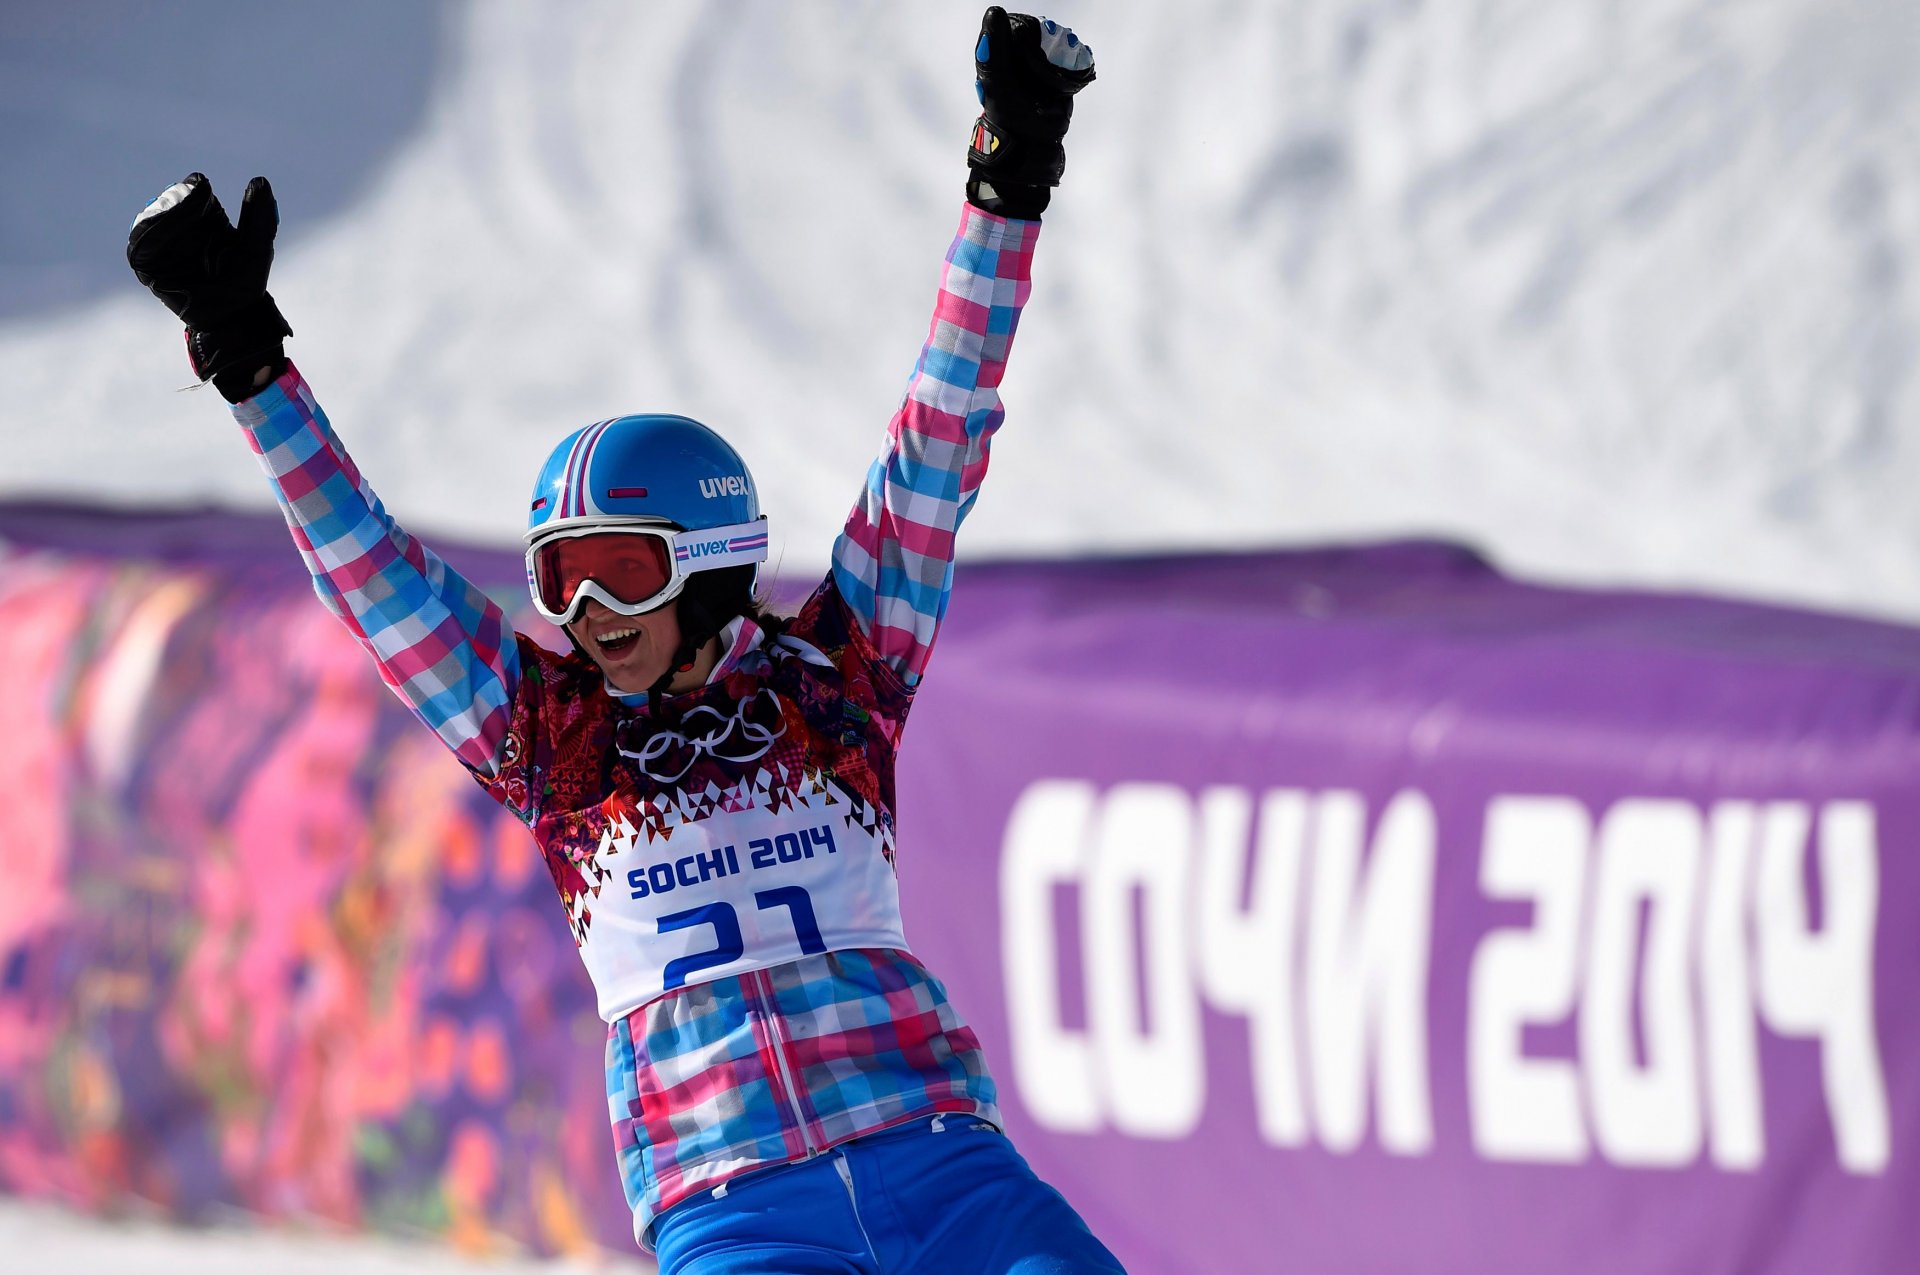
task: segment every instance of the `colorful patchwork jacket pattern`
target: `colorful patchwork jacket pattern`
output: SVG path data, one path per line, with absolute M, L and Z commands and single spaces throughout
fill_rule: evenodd
M 625 1186 L 641 1242 L 653 1217 L 696 1192 L 915 1118 L 950 1111 L 996 1121 L 995 1092 L 977 1041 L 900 935 L 893 867 L 894 752 L 951 591 L 953 535 L 974 501 L 1002 415 L 997 391 L 1028 283 L 1036 226 L 968 209 L 948 256 L 930 335 L 862 494 L 834 548 L 832 570 L 795 618 L 770 632 L 743 618 L 727 629 L 724 656 L 704 688 L 663 702 L 657 719 L 642 697 L 612 695 L 584 655 L 556 655 L 514 631 L 497 607 L 392 521 L 361 477 L 295 368 L 235 411 L 270 477 L 321 598 L 352 630 L 398 695 L 536 836 L 608 1019 L 607 1094 Z

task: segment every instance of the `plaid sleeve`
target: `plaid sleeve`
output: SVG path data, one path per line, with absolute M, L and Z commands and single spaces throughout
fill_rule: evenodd
M 232 409 L 273 484 L 284 515 L 323 603 L 340 618 L 374 659 L 382 678 L 470 769 L 487 776 L 498 770 L 519 670 L 519 653 L 505 615 L 486 595 L 395 524 L 361 476 L 292 363 L 265 391 Z
M 833 549 L 833 577 L 838 588 L 882 656 L 911 687 L 923 674 L 951 587 L 955 532 L 972 505 L 987 468 L 989 440 L 1004 418 L 998 391 L 1021 308 L 1029 295 L 1031 255 L 1040 223 L 1001 218 L 968 206 L 949 252 L 930 330 L 902 404 L 890 423 L 885 449 L 870 468 L 864 489 Z

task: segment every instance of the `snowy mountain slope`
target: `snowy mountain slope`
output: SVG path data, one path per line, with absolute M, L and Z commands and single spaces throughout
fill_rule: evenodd
M 33 1271 L 112 1272 L 122 1275 L 326 1275 L 348 1270 L 356 1275 L 651 1275 L 656 1265 L 636 1254 L 564 1260 L 544 1260 L 500 1254 L 470 1257 L 419 1236 L 411 1240 L 343 1234 L 284 1225 L 277 1230 L 249 1227 L 244 1217 L 232 1217 L 224 1227 L 185 1228 L 137 1218 L 94 1218 L 37 1202 L 0 1196 L 0 1241 L 14 1269 Z
M 1920 186 L 1911 158 L 1920 120 L 1920 11 L 1900 0 L 1428 0 L 1206 1 L 1177 6 L 1116 2 L 1061 11 L 1095 43 L 1102 79 L 1083 97 L 1006 393 L 1010 419 L 963 547 L 972 555 L 1260 545 L 1415 532 L 1466 538 L 1514 569 L 1564 579 L 1702 587 L 1920 618 L 1920 390 L 1913 377 Z M 788 569 L 817 569 L 910 368 L 960 194 L 974 6 L 736 2 L 680 6 L 478 4 L 449 10 L 424 103 L 404 138 L 366 152 L 357 198 L 325 216 L 299 147 L 232 140 L 279 133 L 283 102 L 234 124 L 209 172 L 232 195 L 255 168 L 277 178 L 286 234 L 274 287 L 299 335 L 290 347 L 389 507 L 414 527 L 511 540 L 547 446 L 577 424 L 628 409 L 698 414 L 735 438 L 757 469 Z M 8 386 L 0 492 L 64 492 L 127 501 L 266 498 L 210 391 L 186 394 L 177 333 L 130 280 L 120 294 L 1 310 L 0 381 Z M 98 104 L 53 73 L 39 78 L 48 128 L 76 127 Z M 347 102 L 352 83 L 303 81 L 296 59 L 285 68 L 287 101 Z M 171 174 L 128 174 L 119 201 L 128 218 Z M 244 47 L 233 47 L 155 50 L 187 66 Z M 195 118 L 221 119 L 213 83 Z

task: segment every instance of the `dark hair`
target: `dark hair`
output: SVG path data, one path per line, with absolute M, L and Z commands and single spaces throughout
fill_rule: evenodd
M 699 650 L 737 616 L 745 616 L 772 634 L 780 633 L 787 621 L 768 610 L 767 598 L 753 591 L 755 568 L 748 564 L 692 574 L 676 601 L 681 641 L 668 666 L 647 693 L 657 715 L 665 689 L 679 671 L 693 663 Z
M 678 613 L 684 648 L 694 652 L 736 616 L 745 616 L 763 628 L 780 626 L 782 619 L 769 610 L 766 596 L 753 591 L 755 568 L 749 564 L 696 573 L 690 576 L 678 599 Z

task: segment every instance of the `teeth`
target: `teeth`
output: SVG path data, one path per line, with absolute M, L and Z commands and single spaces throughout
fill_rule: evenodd
M 628 628 L 605 632 L 599 635 L 596 640 L 604 644 L 618 641 L 637 636 L 640 631 L 636 628 Z

